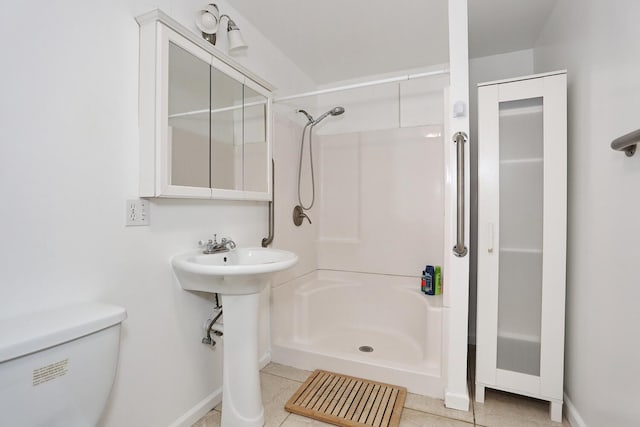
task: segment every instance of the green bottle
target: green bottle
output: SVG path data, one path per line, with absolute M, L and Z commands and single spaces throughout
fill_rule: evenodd
M 434 282 L 434 287 L 435 291 L 434 294 L 439 296 L 442 292 L 442 280 L 441 269 L 440 265 L 435 267 Z

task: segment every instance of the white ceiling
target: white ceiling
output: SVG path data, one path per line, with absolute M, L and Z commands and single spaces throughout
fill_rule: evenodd
M 448 29 L 447 0 L 396 0 L 392 2 L 377 0 L 271 0 L 267 1 L 245 0 L 231 0 L 231 4 L 265 36 L 280 49 L 319 85 L 364 76 L 424 67 L 448 62 Z M 469 0 L 469 19 L 470 57 L 476 57 L 525 49 L 533 47 L 543 25 L 557 0 Z

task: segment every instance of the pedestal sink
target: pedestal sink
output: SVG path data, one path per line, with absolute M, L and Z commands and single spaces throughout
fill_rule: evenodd
M 221 294 L 224 314 L 223 377 L 223 393 L 222 426 L 262 427 L 264 423 L 264 412 L 260 391 L 258 352 L 258 319 L 259 293 L 268 283 L 269 278 L 273 273 L 290 268 L 298 262 L 298 256 L 291 252 L 268 248 L 238 248 L 230 251 L 213 254 L 193 252 L 173 257 L 172 265 L 181 286 L 184 290 L 216 293 Z

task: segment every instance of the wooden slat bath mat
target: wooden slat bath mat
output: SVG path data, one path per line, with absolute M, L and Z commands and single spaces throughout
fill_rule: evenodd
M 406 388 L 348 376 L 316 369 L 294 394 L 286 404 L 285 409 L 290 412 L 340 426 L 355 427 L 364 426 L 387 427 L 398 427 L 406 396 Z

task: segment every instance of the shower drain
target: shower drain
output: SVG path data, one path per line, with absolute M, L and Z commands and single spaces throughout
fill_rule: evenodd
M 368 346 L 364 345 L 366 346 L 361 346 L 359 347 L 359 351 L 364 352 L 373 352 L 374 350 L 374 348 L 370 346 Z

